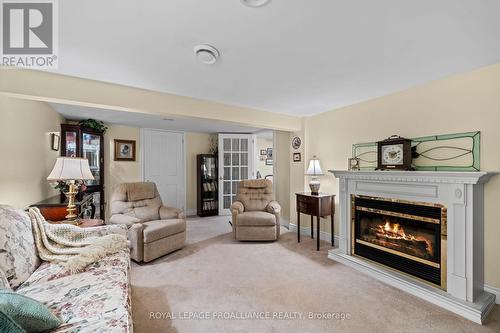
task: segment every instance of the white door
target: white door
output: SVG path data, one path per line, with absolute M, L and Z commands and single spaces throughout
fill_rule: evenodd
M 218 139 L 219 148 L 219 215 L 230 215 L 229 209 L 237 194 L 237 184 L 242 179 L 250 179 L 255 178 L 255 165 L 254 161 L 255 155 L 255 139 L 254 135 L 244 134 L 219 134 L 219 141 Z
M 184 142 L 184 133 L 150 129 L 143 129 L 143 175 L 144 181 L 155 182 L 164 204 L 170 206 L 185 210 L 185 165 Z

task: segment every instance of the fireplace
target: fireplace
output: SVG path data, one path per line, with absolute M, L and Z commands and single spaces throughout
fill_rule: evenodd
M 447 235 L 446 220 L 446 209 L 443 205 L 366 196 L 352 195 L 352 248 L 353 254 L 372 260 L 430 283 L 446 290 L 446 239 Z

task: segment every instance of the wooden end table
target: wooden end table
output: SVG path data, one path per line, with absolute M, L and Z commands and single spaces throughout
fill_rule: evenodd
M 297 239 L 300 244 L 300 213 L 312 216 L 311 217 L 311 238 L 314 238 L 313 219 L 315 215 L 317 219 L 317 252 L 320 248 L 320 218 L 330 215 L 331 217 L 331 244 L 334 245 L 334 232 L 335 194 L 320 193 L 317 195 L 313 195 L 309 192 L 300 192 L 296 194 L 297 224 Z

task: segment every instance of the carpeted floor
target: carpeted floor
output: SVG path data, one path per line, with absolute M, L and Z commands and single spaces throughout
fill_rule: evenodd
M 299 245 L 296 241 L 296 235 L 283 229 L 279 242 L 269 243 L 245 243 L 233 241 L 228 217 L 192 218 L 188 220 L 188 245 L 183 249 L 148 264 L 133 264 L 131 276 L 132 282 L 132 306 L 135 332 L 181 332 L 260 332 L 300 332 L 304 333 L 341 332 L 500 332 L 500 307 L 496 305 L 484 326 L 477 325 L 454 314 L 380 282 L 343 265 L 327 259 L 328 243 L 323 243 L 321 252 L 315 252 L 315 242 L 307 237 Z M 310 320 L 309 315 L 322 317 Z

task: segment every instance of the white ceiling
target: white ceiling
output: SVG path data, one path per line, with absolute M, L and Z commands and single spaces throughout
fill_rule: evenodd
M 65 118 L 71 120 L 80 120 L 90 118 L 100 120 L 108 124 L 113 124 L 144 128 L 164 129 L 169 130 L 194 132 L 217 133 L 254 133 L 261 130 L 257 128 L 239 126 L 228 122 L 209 120 L 204 120 L 184 118 L 164 117 L 146 114 L 87 107 L 54 103 L 49 103 L 53 108 Z
M 160 91 L 294 115 L 310 115 L 383 95 L 456 73 L 463 72 L 500 61 L 500 0 L 488 0 L 274 0 L 263 8 L 250 8 L 241 4 L 240 0 L 155 0 L 143 1 L 121 0 L 60 0 L 60 42 L 59 73 Z M 199 43 L 210 43 L 219 49 L 221 56 L 215 65 L 209 66 L 197 62 L 192 48 Z

